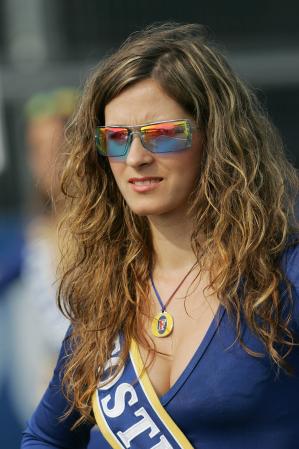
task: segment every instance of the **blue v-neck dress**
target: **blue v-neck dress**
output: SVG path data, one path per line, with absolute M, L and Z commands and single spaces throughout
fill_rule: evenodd
M 217 313 L 200 345 L 178 380 L 160 400 L 167 412 L 186 436 L 194 448 L 205 449 L 299 449 L 299 347 L 295 347 L 287 359 L 294 369 L 294 373 L 291 377 L 282 371 L 278 373 L 268 356 L 262 344 L 243 322 L 242 329 L 243 342 L 251 349 L 263 353 L 265 357 L 257 358 L 249 355 L 236 340 L 235 325 L 221 305 Z M 90 424 L 84 424 L 74 431 L 69 430 L 78 417 L 75 412 L 63 422 L 59 419 L 66 409 L 67 404 L 60 388 L 60 376 L 65 356 L 67 343 L 62 345 L 62 349 L 54 375 L 42 400 L 29 422 L 23 438 L 21 449 L 79 449 L 87 447 L 91 428 Z M 290 325 L 295 333 L 299 336 L 299 246 L 293 246 L 284 253 L 282 260 L 283 268 L 293 287 L 293 319 Z M 98 439 L 98 448 L 105 449 L 111 448 L 99 432 L 92 437 Z

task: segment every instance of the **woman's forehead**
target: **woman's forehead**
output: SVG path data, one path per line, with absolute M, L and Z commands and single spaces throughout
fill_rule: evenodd
M 179 103 L 169 96 L 163 89 L 158 82 L 152 79 L 145 79 L 125 89 L 107 104 L 104 111 L 105 119 L 105 124 L 114 125 L 119 124 L 136 125 L 158 121 L 185 118 L 189 116 Z

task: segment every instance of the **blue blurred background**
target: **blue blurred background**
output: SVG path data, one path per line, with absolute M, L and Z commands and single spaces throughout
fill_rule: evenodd
M 43 136 L 52 145 L 42 151 L 50 153 L 59 139 L 63 139 L 61 128 L 71 115 L 71 110 L 62 114 L 59 106 L 51 108 L 57 91 L 80 92 L 86 76 L 103 56 L 117 46 L 131 32 L 157 21 L 197 22 L 206 25 L 234 68 L 255 90 L 283 137 L 289 159 L 299 168 L 298 127 L 299 111 L 299 3 L 295 1 L 264 0 L 245 2 L 236 1 L 164 0 L 0 0 L 0 427 L 0 449 L 14 449 L 19 447 L 21 429 L 47 382 L 52 369 L 60 339 L 67 325 L 55 311 L 55 274 L 56 249 L 55 232 L 59 211 L 53 211 L 47 189 L 43 187 L 43 166 L 37 174 L 34 147 L 41 144 L 35 129 L 41 130 L 41 123 L 49 125 Z M 28 106 L 32 100 L 35 105 L 28 114 Z M 44 154 L 45 164 L 48 156 Z

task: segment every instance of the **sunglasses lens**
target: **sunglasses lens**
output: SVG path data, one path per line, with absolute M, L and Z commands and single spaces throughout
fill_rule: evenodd
M 176 120 L 178 121 L 163 122 L 141 126 L 137 132 L 141 138 L 143 146 L 148 150 L 154 153 L 161 153 L 178 152 L 191 147 L 192 141 L 192 128 L 188 120 Z M 133 136 L 136 132 L 131 132 L 130 128 L 118 127 L 96 127 L 96 146 L 99 153 L 104 156 L 121 158 L 125 158 Z
M 120 157 L 125 155 L 127 150 L 127 146 L 129 137 L 129 133 L 126 128 L 108 127 L 104 127 L 102 128 L 98 127 L 96 131 L 96 145 L 98 150 L 101 155 L 111 157 Z
M 149 150 L 155 153 L 164 153 L 181 151 L 190 147 L 192 142 L 192 135 L 190 123 L 186 120 L 180 121 L 148 125 L 141 128 L 141 132 L 143 137 L 143 145 Z

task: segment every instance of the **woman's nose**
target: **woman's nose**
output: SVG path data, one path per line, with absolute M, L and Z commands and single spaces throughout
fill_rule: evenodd
M 138 166 L 146 164 L 150 164 L 153 160 L 154 158 L 152 153 L 143 147 L 141 140 L 139 135 L 134 134 L 132 137 L 131 143 L 128 152 L 126 160 L 127 165 L 132 166 Z

